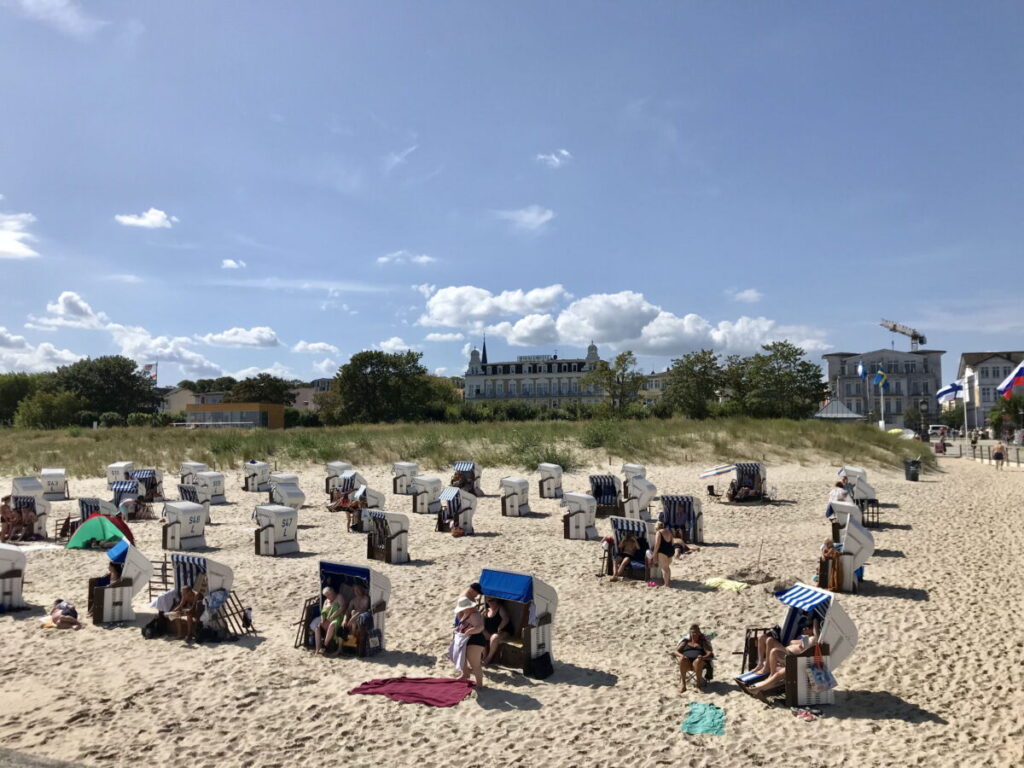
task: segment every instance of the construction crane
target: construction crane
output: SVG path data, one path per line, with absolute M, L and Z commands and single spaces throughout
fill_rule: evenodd
M 911 339 L 911 351 L 917 351 L 920 344 L 926 344 L 927 340 L 925 336 L 915 329 L 909 327 L 899 323 L 882 319 L 880 323 L 881 326 L 894 333 L 905 335 Z

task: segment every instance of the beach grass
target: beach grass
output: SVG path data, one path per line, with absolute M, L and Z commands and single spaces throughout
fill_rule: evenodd
M 922 444 L 884 433 L 872 426 L 803 421 L 733 418 L 698 421 L 680 419 L 636 421 L 444 423 L 377 425 L 279 430 L 228 430 L 139 427 L 53 430 L 3 430 L 0 445 L 0 471 L 14 476 L 36 474 L 42 467 L 63 466 L 72 477 L 102 476 L 108 463 L 129 459 L 139 467 L 156 467 L 173 474 L 183 460 L 200 461 L 219 471 L 236 469 L 249 458 L 266 461 L 284 468 L 291 462 L 348 461 L 357 466 L 404 460 L 419 462 L 424 469 L 442 469 L 458 459 L 472 459 L 485 466 L 506 465 L 532 471 L 540 461 L 560 464 L 566 471 L 618 461 L 662 463 L 706 461 L 710 463 L 745 460 L 800 463 L 822 462 L 900 468 L 904 458 L 921 458 L 926 470 L 936 467 L 933 453 Z

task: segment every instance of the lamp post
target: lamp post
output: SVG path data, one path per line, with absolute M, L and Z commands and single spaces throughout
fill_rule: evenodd
M 921 433 L 923 442 L 927 443 L 929 438 L 927 424 L 928 404 L 926 399 L 921 399 L 919 402 L 919 409 L 921 420 Z

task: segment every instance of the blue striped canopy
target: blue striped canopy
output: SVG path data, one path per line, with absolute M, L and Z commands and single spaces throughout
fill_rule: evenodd
M 617 517 L 610 518 L 612 528 L 616 535 L 617 541 L 620 537 L 619 534 L 623 534 L 627 532 L 631 532 L 639 534 L 646 539 L 647 532 L 647 526 L 646 521 Z
M 131 471 L 131 477 L 136 480 L 154 480 L 156 477 L 156 469 L 139 469 Z
M 760 479 L 761 465 L 757 463 L 736 463 L 737 477 L 740 486 L 754 486 Z
M 78 500 L 79 504 L 80 516 L 83 521 L 87 519 L 90 515 L 99 513 L 101 506 L 101 500 L 97 498 L 80 498 Z
M 181 500 L 195 503 L 199 503 L 198 492 L 196 486 L 179 484 L 178 487 L 179 496 Z
M 776 592 L 774 596 L 787 606 L 804 611 L 810 611 L 832 599 L 832 593 L 798 584 L 788 589 Z
M 11 507 L 16 510 L 23 508 L 30 508 L 34 514 L 36 507 L 36 501 L 35 497 L 31 496 L 12 495 L 11 500 Z
M 180 595 L 183 586 L 193 586 L 198 576 L 207 572 L 207 558 L 181 554 L 172 554 L 171 559 L 175 581 L 175 591 Z
M 450 486 L 442 490 L 438 497 L 439 501 L 446 502 L 459 498 L 460 489 Z
M 666 495 L 661 498 L 663 508 L 657 519 L 668 527 L 673 528 L 687 529 L 689 536 L 693 532 L 689 530 L 694 522 L 693 497 L 688 495 Z
M 128 481 L 117 481 L 111 484 L 111 489 L 114 494 L 113 503 L 118 506 L 127 494 L 133 494 L 138 495 L 138 483 L 134 480 Z
M 386 513 L 381 510 L 367 510 L 371 518 L 387 521 Z
M 339 482 L 336 488 L 343 492 L 351 491 L 355 485 L 355 471 L 347 471 L 338 476 Z
M 442 510 L 442 515 L 444 519 L 454 519 L 457 514 L 461 511 L 461 492 L 459 488 L 449 486 L 442 490 L 438 500 L 443 503 Z
M 470 461 L 456 461 L 454 464 L 454 471 L 465 473 L 469 472 L 471 473 L 475 471 L 475 463 Z

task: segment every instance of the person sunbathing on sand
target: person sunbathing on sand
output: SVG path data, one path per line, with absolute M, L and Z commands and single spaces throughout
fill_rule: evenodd
M 804 623 L 800 634 L 785 647 L 772 635 L 765 633 L 758 638 L 759 664 L 752 670 L 752 674 L 767 675 L 765 679 L 750 687 L 740 682 L 740 687 L 752 696 L 763 699 L 766 692 L 778 686 L 785 676 L 787 654 L 799 655 L 819 642 L 819 623 L 816 619 L 812 624 Z
M 74 605 L 58 598 L 54 603 L 50 612 L 50 618 L 54 626 L 59 629 L 80 629 L 84 626 L 79 622 L 77 610 Z

